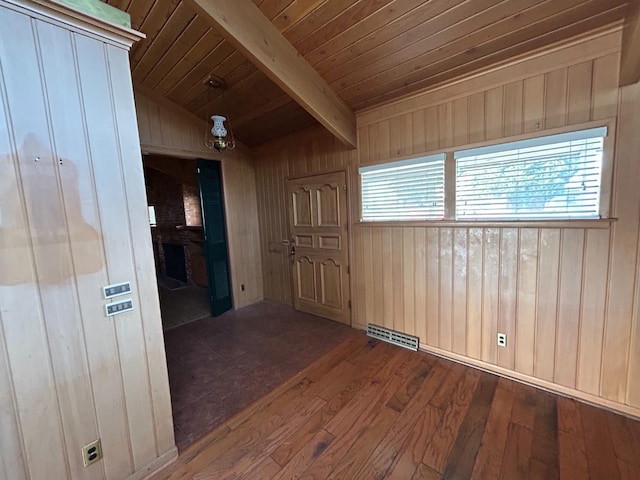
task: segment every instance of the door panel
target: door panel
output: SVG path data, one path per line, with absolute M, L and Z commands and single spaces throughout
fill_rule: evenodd
M 198 180 L 200 189 L 207 269 L 209 293 L 212 315 L 216 316 L 232 308 L 232 299 L 230 285 L 226 232 L 222 185 L 221 168 L 219 162 L 199 159 L 198 164 Z
M 292 267 L 295 309 L 345 323 L 350 325 L 349 278 L 347 228 L 346 177 L 345 171 L 289 180 L 288 187 L 290 231 L 292 242 Z

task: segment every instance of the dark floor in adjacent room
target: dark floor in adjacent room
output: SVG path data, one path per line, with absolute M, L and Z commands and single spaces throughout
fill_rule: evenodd
M 289 306 L 266 302 L 261 302 L 235 311 L 230 311 L 216 318 L 208 317 L 165 331 L 165 341 L 177 446 L 181 450 L 198 438 L 315 361 L 350 336 L 358 335 L 357 331 L 338 323 L 295 311 Z
M 210 315 L 211 309 L 209 299 L 208 288 L 194 285 L 181 285 L 176 288 L 168 288 L 164 285 L 159 283 L 159 297 L 162 319 L 163 330 L 166 331 L 208 316 Z

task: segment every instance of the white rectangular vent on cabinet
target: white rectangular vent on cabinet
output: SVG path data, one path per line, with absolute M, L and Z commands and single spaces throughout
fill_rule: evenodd
M 419 338 L 372 324 L 367 324 L 367 336 L 382 340 L 414 351 L 418 351 L 419 342 Z

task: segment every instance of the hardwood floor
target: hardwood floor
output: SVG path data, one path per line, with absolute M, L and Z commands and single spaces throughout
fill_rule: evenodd
M 182 452 L 177 462 L 155 478 L 183 479 L 397 479 L 408 480 L 449 478 L 464 479 L 552 479 L 557 478 L 640 479 L 640 423 L 625 417 L 423 353 L 416 353 L 358 335 L 348 339 L 318 361 L 261 399 L 255 402 Z

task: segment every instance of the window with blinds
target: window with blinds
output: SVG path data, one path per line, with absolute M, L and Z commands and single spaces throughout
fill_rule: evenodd
M 445 154 L 439 154 L 430 156 L 360 168 L 362 204 L 362 221 L 403 221 L 444 219 L 444 172 Z
M 607 127 L 596 128 L 455 152 L 456 170 L 456 185 L 455 198 L 456 220 L 494 219 L 499 220 L 571 219 L 599 218 L 599 211 L 603 150 L 603 141 L 607 134 Z

